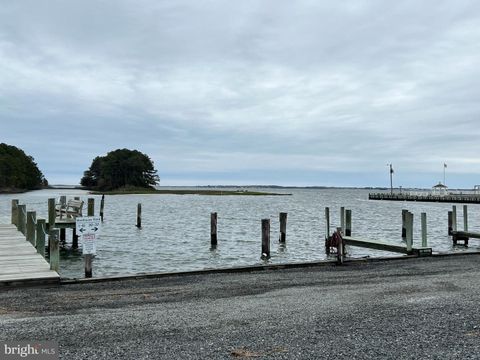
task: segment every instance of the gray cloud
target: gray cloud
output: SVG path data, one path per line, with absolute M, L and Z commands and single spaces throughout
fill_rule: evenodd
M 95 156 L 120 147 L 137 148 L 148 153 L 157 164 L 165 184 L 227 183 L 256 181 L 264 183 L 297 184 L 385 185 L 386 163 L 395 163 L 397 183 L 407 186 L 428 186 L 437 181 L 444 162 L 448 162 L 451 185 L 469 187 L 479 182 L 480 166 L 478 136 L 480 72 L 480 5 L 473 1 L 408 1 L 397 3 L 377 1 L 299 1 L 204 1 L 50 1 L 46 3 L 31 0 L 7 2 L 0 7 L 0 140 L 22 147 L 34 156 L 51 182 L 76 182 Z

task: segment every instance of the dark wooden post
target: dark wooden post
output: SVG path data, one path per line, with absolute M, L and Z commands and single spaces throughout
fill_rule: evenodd
M 344 234 L 345 228 L 345 207 L 341 207 L 340 210 L 340 221 L 341 233 Z
M 427 247 L 427 216 L 425 212 L 421 213 L 421 223 L 422 241 L 422 247 Z
M 76 229 L 76 225 L 73 229 L 72 240 L 72 249 L 78 249 L 78 237 L 79 239 Z
M 35 246 L 38 253 L 42 255 L 42 257 L 45 257 L 45 247 L 46 227 L 46 220 L 44 219 L 39 219 L 37 220 L 36 231 L 36 242 Z
M 18 223 L 18 208 L 19 200 L 17 199 L 13 199 L 11 203 L 11 224 L 16 225 L 18 226 L 17 221 Z
M 339 242 L 337 248 L 337 263 L 339 264 L 343 264 L 344 260 L 344 245 L 342 235 L 341 237 L 342 231 L 342 227 L 337 227 L 337 232 L 340 236 L 339 237 Z
M 36 212 L 34 211 L 29 211 L 27 212 L 26 231 L 26 238 L 31 244 L 35 246 L 35 237 L 36 217 Z
M 26 234 L 26 205 L 18 205 L 18 212 L 17 227 L 20 232 L 24 235 Z
M 88 198 L 88 205 L 87 212 L 87 216 L 94 216 L 94 207 L 95 199 L 93 198 Z
M 412 254 L 413 240 L 413 223 L 414 217 L 412 213 L 408 212 L 406 214 L 406 249 L 408 254 Z
M 100 214 L 101 220 L 103 223 L 104 219 L 104 209 L 105 195 L 103 194 L 101 199 L 100 208 Z
M 450 236 L 452 235 L 453 227 L 453 215 L 452 211 L 448 211 L 448 235 Z
M 407 235 L 406 234 L 406 213 L 409 211 L 405 209 L 402 209 L 402 229 L 401 233 L 402 239 L 405 239 Z
M 454 204 L 452 207 L 452 227 L 453 231 L 457 231 L 457 214 L 456 207 Z
M 464 227 L 464 231 L 467 232 L 468 232 L 468 209 L 467 205 L 464 205 L 463 207 L 463 211 Z
M 60 209 L 64 209 L 66 207 L 67 201 L 67 197 L 65 196 L 61 196 L 60 199 Z M 59 218 L 61 219 L 63 215 L 62 211 L 60 210 Z M 60 231 L 60 240 L 62 237 L 62 231 Z
M 137 228 L 141 228 L 141 219 L 142 207 L 141 203 L 138 203 L 137 208 L 137 222 L 136 226 Z
M 286 234 L 287 220 L 287 216 L 288 214 L 284 212 L 279 213 L 280 231 L 279 242 L 281 243 L 285 243 L 286 241 Z
M 55 198 L 49 198 L 48 201 L 48 229 L 50 230 L 54 228 L 55 226 L 56 213 L 55 206 Z
M 346 210 L 345 213 L 345 236 L 351 236 L 352 230 L 352 210 Z
M 216 247 L 217 245 L 217 214 L 218 213 L 215 212 L 211 213 L 211 245 L 212 247 Z
M 93 255 L 91 254 L 86 254 L 84 255 L 85 259 L 85 278 L 90 278 L 92 277 L 93 269 L 92 271 L 93 265 Z
M 269 259 L 270 257 L 270 219 L 262 219 L 261 224 L 262 222 L 262 259 Z
M 66 228 L 60 228 L 60 240 L 63 244 L 66 240 Z
M 50 269 L 59 272 L 59 229 L 52 228 L 49 232 L 49 241 L 50 247 L 49 245 L 50 259 Z
M 325 207 L 325 252 L 328 256 L 330 253 L 330 240 L 329 242 L 330 234 L 330 218 L 329 207 Z

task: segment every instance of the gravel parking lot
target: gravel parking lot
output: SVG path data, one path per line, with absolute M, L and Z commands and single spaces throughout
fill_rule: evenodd
M 480 359 L 480 255 L 454 256 L 368 262 L 351 262 L 341 266 L 330 265 L 251 272 L 172 276 L 154 279 L 135 279 L 109 282 L 72 284 L 49 287 L 0 289 L 0 332 L 2 340 L 56 340 L 60 345 L 60 356 L 65 359 L 226 359 L 234 358 L 297 359 L 372 359 Z

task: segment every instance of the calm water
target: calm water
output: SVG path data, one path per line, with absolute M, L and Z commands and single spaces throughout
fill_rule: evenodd
M 261 264 L 261 218 L 271 218 L 271 258 L 268 263 L 291 263 L 326 259 L 324 252 L 324 207 L 330 207 L 332 228 L 339 225 L 339 210 L 342 205 L 352 210 L 353 236 L 382 240 L 401 244 L 401 209 L 406 208 L 415 215 L 414 246 L 420 246 L 420 213 L 427 212 L 429 245 L 436 253 L 480 250 L 480 242 L 472 240 L 469 249 L 453 248 L 447 233 L 447 213 L 452 204 L 375 201 L 368 201 L 368 190 L 332 189 L 324 190 L 308 189 L 280 190 L 276 189 L 271 192 L 290 192 L 293 196 L 209 196 L 187 195 L 130 195 L 106 196 L 105 207 L 105 218 L 97 247 L 97 255 L 94 261 L 94 276 L 105 276 L 168 271 L 180 271 Z M 69 197 L 80 196 L 86 201 L 88 193 L 76 190 L 43 190 L 24 194 L 0 195 L 0 223 L 9 223 L 11 199 L 16 198 L 30 210 L 37 210 L 37 216 L 47 217 L 47 198 L 65 195 Z M 62 253 L 60 273 L 65 277 L 83 277 L 83 261 L 81 251 L 73 252 L 69 250 Z M 287 237 L 286 248 L 278 244 L 278 212 L 288 212 Z M 210 250 L 210 212 L 218 212 L 218 246 L 216 250 Z M 469 205 L 469 230 L 480 231 L 480 205 Z M 394 254 L 358 248 L 348 248 L 350 257 L 385 256 Z M 135 228 L 137 203 L 142 203 L 142 229 Z M 459 224 L 463 224 L 461 206 L 457 206 Z M 100 196 L 90 196 L 96 199 L 96 215 L 99 208 Z M 71 233 L 67 231 L 67 243 L 71 241 Z

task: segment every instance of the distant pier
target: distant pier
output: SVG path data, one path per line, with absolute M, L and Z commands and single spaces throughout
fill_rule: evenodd
M 386 193 L 369 193 L 369 200 L 379 200 L 402 201 L 409 201 L 432 202 L 459 203 L 480 204 L 480 194 L 454 194 L 442 195 L 422 194 L 392 193 L 394 194 Z

